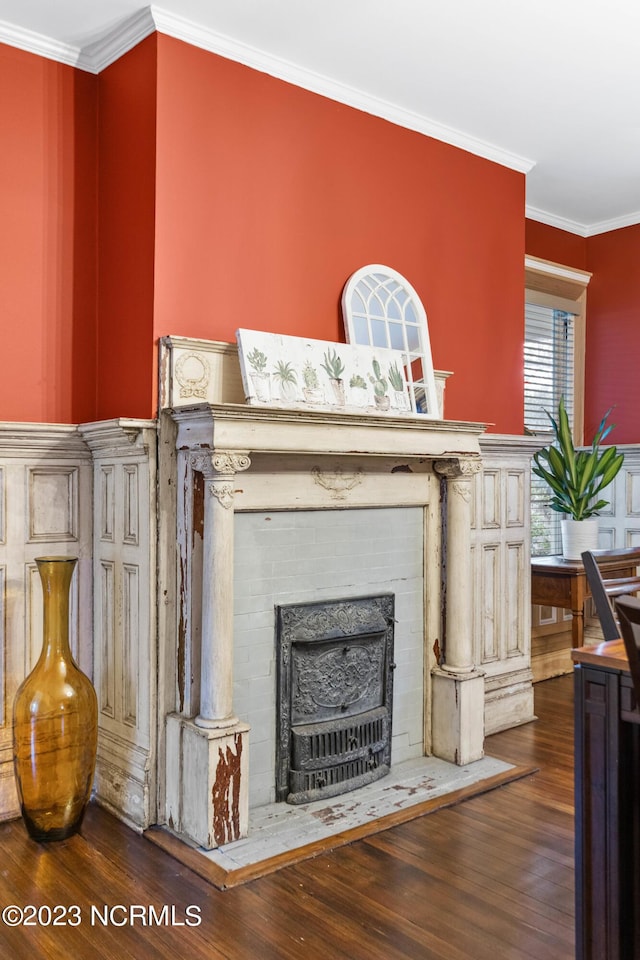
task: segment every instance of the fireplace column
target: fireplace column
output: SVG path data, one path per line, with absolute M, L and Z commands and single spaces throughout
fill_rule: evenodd
M 211 453 L 196 453 L 191 458 L 191 468 L 204 476 L 200 698 L 199 714 L 193 719 L 173 715 L 167 718 L 167 782 L 176 781 L 176 795 L 168 800 L 169 818 L 177 831 L 188 836 L 201 846 L 210 849 L 246 836 L 248 828 L 248 724 L 239 722 L 233 713 L 233 600 L 234 492 L 236 472 L 248 469 L 251 460 L 245 452 L 219 451 Z M 183 774 L 178 778 L 170 765 L 177 761 Z
M 475 669 L 472 627 L 473 621 L 471 601 L 473 572 L 471 550 L 473 478 L 480 469 L 480 458 L 453 458 L 436 461 L 435 470 L 446 482 L 447 491 L 444 533 L 446 540 L 446 584 L 444 660 L 433 672 L 432 730 L 434 754 L 442 758 L 462 765 L 483 757 L 484 731 L 484 675 Z
M 233 630 L 234 488 L 235 473 L 250 467 L 248 455 L 232 452 L 210 454 L 192 457 L 193 467 L 203 474 L 205 481 L 204 506 L 201 669 L 200 710 L 194 722 L 200 727 L 214 729 L 232 726 L 238 722 L 232 713 L 233 679 Z

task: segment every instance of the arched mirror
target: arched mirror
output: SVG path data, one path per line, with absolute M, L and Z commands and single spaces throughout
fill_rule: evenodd
M 399 351 L 407 382 L 413 411 L 432 418 L 438 418 L 438 406 L 426 314 L 420 298 L 409 282 L 398 272 L 387 266 L 371 264 L 361 268 L 350 277 L 343 291 L 342 308 L 347 341 L 351 343 L 395 350 Z

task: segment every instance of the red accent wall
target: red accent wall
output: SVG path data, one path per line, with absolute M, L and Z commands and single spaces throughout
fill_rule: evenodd
M 93 419 L 95 415 L 96 141 L 96 78 L 88 73 L 0 44 L 0 128 L 3 134 L 0 155 L 0 294 L 2 342 L 2 376 L 0 380 L 0 420 L 66 422 Z
M 526 254 L 532 256 L 551 261 L 578 269 L 587 270 L 587 240 L 583 237 L 527 218 L 525 236 Z
M 101 73 L 99 80 L 99 220 L 97 419 L 104 419 L 121 416 L 150 417 L 156 413 L 153 332 L 154 286 L 156 117 L 156 35 L 152 35 Z
M 640 273 L 637 266 L 640 261 L 640 224 L 589 237 L 587 267 L 593 274 L 587 294 L 587 325 L 585 427 L 587 437 L 594 430 L 605 411 L 611 406 L 615 407 L 610 421 L 617 423 L 611 438 L 614 443 L 640 443 Z
M 640 259 L 640 225 L 633 226 L 585 238 L 527 219 L 525 253 L 592 272 L 587 294 L 586 355 L 585 364 L 585 438 L 591 438 L 605 412 L 614 406 L 611 422 L 617 425 L 610 439 L 617 444 L 640 442 L 640 379 L 638 375 L 638 362 L 640 358 L 640 277 L 637 266 Z
M 233 342 L 238 326 L 333 340 L 344 338 L 339 303 L 343 285 L 354 270 L 369 262 L 383 262 L 404 273 L 420 294 L 427 311 L 435 367 L 455 372 L 447 386 L 447 417 L 490 422 L 504 433 L 522 433 L 522 368 L 524 253 L 524 176 L 515 172 L 160 34 L 158 38 L 158 106 L 154 338 L 171 333 Z
M 435 366 L 455 373 L 447 385 L 447 416 L 490 423 L 497 432 L 522 432 L 522 298 L 524 242 L 524 177 L 519 173 L 167 37 L 154 34 L 96 77 L 8 47 L 0 47 L 0 121 L 5 134 L 0 158 L 0 212 L 3 224 L 0 262 L 5 376 L 0 384 L 0 419 L 75 422 L 121 416 L 144 417 L 156 414 L 156 338 L 169 333 L 233 341 L 239 326 L 334 340 L 343 338 L 339 296 L 349 274 L 367 262 L 385 262 L 404 273 L 419 291 L 427 310 Z

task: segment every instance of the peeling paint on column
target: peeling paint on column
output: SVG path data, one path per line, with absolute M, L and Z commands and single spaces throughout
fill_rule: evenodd
M 235 752 L 231 745 L 227 745 L 226 750 L 219 748 L 219 760 L 216 770 L 212 793 L 213 820 L 212 824 L 213 834 L 217 845 L 221 845 L 240 838 L 240 815 L 239 811 L 242 743 L 242 736 L 238 733 L 234 738 Z

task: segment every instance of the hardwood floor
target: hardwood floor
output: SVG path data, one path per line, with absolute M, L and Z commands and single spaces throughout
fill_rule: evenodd
M 95 806 L 90 807 L 80 836 L 52 846 L 30 842 L 20 821 L 0 825 L 0 956 L 36 960 L 121 960 L 147 958 L 227 960 L 570 960 L 574 957 L 573 890 L 572 677 L 562 677 L 535 686 L 537 722 L 493 736 L 487 742 L 487 753 L 518 764 L 540 767 L 532 776 L 239 887 L 221 892 Z M 11 927 L 10 905 L 17 905 L 36 924 Z M 33 918 L 27 904 L 41 909 Z

